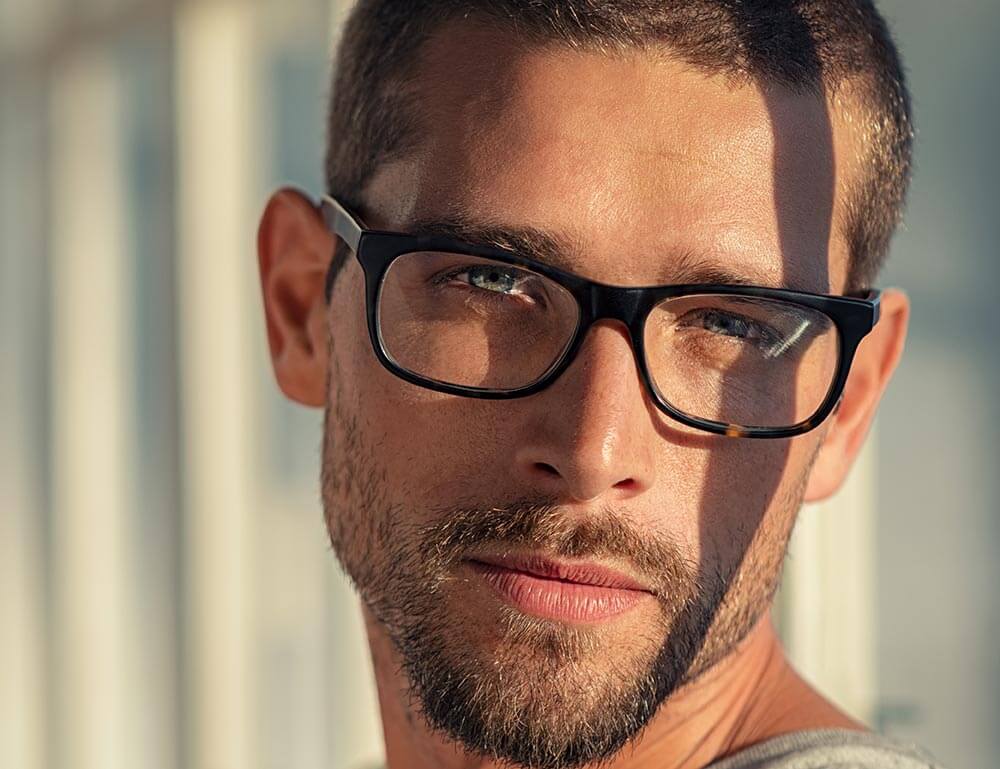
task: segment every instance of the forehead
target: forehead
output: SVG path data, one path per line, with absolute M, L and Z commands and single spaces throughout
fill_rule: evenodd
M 576 245 L 589 278 L 622 284 L 665 283 L 674 262 L 695 257 L 766 278 L 768 283 L 824 292 L 843 285 L 848 251 L 836 223 L 845 180 L 851 155 L 845 129 L 821 97 L 747 84 L 738 86 L 724 76 L 704 74 L 671 56 L 668 49 L 610 54 L 558 46 L 529 46 L 500 31 L 466 23 L 447 25 L 425 45 L 416 76 L 420 132 L 416 151 L 379 169 L 364 195 L 380 226 L 402 230 L 415 221 L 455 218 L 502 226 L 534 228 Z

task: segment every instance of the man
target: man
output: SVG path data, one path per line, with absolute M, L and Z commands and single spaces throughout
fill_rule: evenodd
M 290 188 L 273 195 L 259 225 L 259 255 L 270 348 L 280 388 L 296 402 L 326 409 L 321 487 L 334 552 L 360 593 L 376 676 L 388 767 L 712 767 L 931 766 L 929 754 L 873 734 L 810 687 L 787 662 L 768 614 L 799 505 L 826 498 L 840 486 L 859 450 L 903 347 L 909 309 L 904 293 L 871 290 L 903 204 L 910 164 L 910 108 L 897 55 L 881 18 L 867 0 L 467 0 L 361 0 L 344 29 L 330 107 L 327 195 L 319 205 Z

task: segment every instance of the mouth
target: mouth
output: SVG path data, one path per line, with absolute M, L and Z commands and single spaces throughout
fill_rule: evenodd
M 506 555 L 502 556 L 479 556 L 465 560 L 465 564 L 482 578 L 504 602 L 527 614 L 569 623 L 598 623 L 618 616 L 655 597 L 652 588 L 619 571 L 594 562 L 564 561 L 536 555 Z

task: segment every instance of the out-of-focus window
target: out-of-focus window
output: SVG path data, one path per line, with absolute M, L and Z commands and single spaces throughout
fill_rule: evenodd
M 271 380 L 256 277 L 255 222 L 271 188 L 286 183 L 320 194 L 331 44 L 347 4 L 325 0 L 0 0 L 0 507 L 0 657 L 9 663 L 0 679 L 0 765 L 30 769 L 238 769 L 355 767 L 381 755 L 378 717 L 357 604 L 329 549 L 318 503 L 321 414 L 286 402 Z M 877 434 L 844 492 L 829 504 L 803 511 L 775 611 L 790 654 L 819 688 L 876 728 L 923 743 L 954 769 L 1000 765 L 1000 663 L 994 639 L 1000 629 L 1000 539 L 997 418 L 1000 371 L 996 194 L 1000 163 L 993 136 L 1000 109 L 993 41 L 1000 26 L 1000 5 L 982 0 L 943 4 L 881 0 L 908 64 L 918 120 L 917 169 L 907 222 L 896 242 L 884 284 L 902 284 L 915 301 L 909 350 L 883 404 Z
M 879 3 L 897 34 L 913 91 L 917 130 L 915 175 L 905 224 L 896 239 L 884 282 L 906 287 L 914 305 L 907 351 L 881 409 L 882 446 L 879 462 L 877 603 L 878 607 L 877 666 L 881 708 L 878 724 L 891 733 L 928 743 L 946 765 L 965 768 L 1000 765 L 1000 593 L 1000 434 L 992 427 L 1000 421 L 1000 315 L 997 311 L 1000 275 L 997 180 L 1000 176 L 995 127 L 1000 119 L 1000 68 L 994 46 L 1000 27 L 1000 4 L 991 0 L 942 3 L 883 0 Z

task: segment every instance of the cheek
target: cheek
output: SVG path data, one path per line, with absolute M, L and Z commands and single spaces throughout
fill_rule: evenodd
M 798 508 L 816 441 L 806 436 L 797 439 L 769 441 L 738 439 L 722 439 L 701 450 L 682 448 L 665 451 L 662 469 L 664 509 L 673 512 L 673 519 L 659 524 L 668 527 L 679 525 L 684 527 L 683 537 L 693 553 L 698 553 L 702 568 L 731 567 L 739 563 L 762 531 L 772 532 L 785 527 Z
M 387 391 L 376 420 L 384 440 L 382 452 L 400 484 L 407 489 L 406 503 L 409 507 L 480 505 L 494 501 L 504 501 L 530 490 L 512 485 L 511 465 L 514 445 L 513 431 L 503 429 L 499 403 L 451 396 L 419 389 L 401 381 L 399 386 Z
M 388 494 L 412 510 L 439 504 L 480 503 L 492 493 L 510 493 L 508 472 L 504 460 L 513 454 L 506 451 L 504 435 L 511 434 L 509 420 L 510 408 L 504 402 L 476 400 L 438 393 L 406 382 L 385 369 L 376 357 L 367 331 L 363 277 L 359 266 L 343 272 L 344 284 L 336 295 L 332 312 L 330 403 L 355 419 L 360 437 L 379 469 L 390 479 Z

